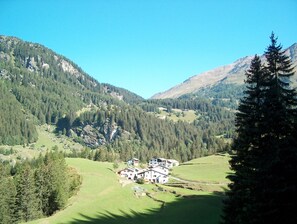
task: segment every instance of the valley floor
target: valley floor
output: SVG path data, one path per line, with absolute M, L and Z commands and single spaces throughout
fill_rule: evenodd
M 214 224 L 219 222 L 222 204 L 222 194 L 217 194 L 209 192 L 172 187 L 159 187 L 151 184 L 139 185 L 134 183 L 128 184 L 122 187 L 117 176 L 113 170 L 112 163 L 98 162 L 82 159 L 75 158 L 67 160 L 68 165 L 77 169 L 83 179 L 81 188 L 77 195 L 71 198 L 67 207 L 63 210 L 50 217 L 30 222 L 32 224 L 41 224 L 64 223 L 74 224 L 89 223 L 120 224 L 125 223 L 133 224 L 139 223 L 143 224 L 148 223 L 165 224 L 184 223 Z M 142 195 L 142 191 L 147 192 Z

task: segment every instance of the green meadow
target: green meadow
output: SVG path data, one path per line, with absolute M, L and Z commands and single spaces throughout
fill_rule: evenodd
M 195 112 L 194 110 L 188 110 L 172 109 L 172 112 L 168 113 L 165 108 L 158 108 L 160 109 L 160 113 L 156 113 L 155 115 L 159 118 L 164 119 L 166 118 L 175 122 L 182 121 L 186 122 L 191 123 L 197 119 L 198 117 Z
M 26 145 L 4 146 L 6 145 L 0 146 L 0 149 L 4 149 L 9 150 L 11 149 L 15 152 L 11 155 L 6 156 L 0 155 L 6 160 L 14 160 L 18 159 L 21 160 L 30 159 L 38 157 L 40 153 L 43 154 L 48 150 L 50 150 L 55 147 L 62 151 L 66 152 L 70 152 L 70 150 L 79 150 L 83 149 L 83 146 L 62 135 L 63 136 L 57 136 L 54 132 L 54 126 L 41 125 L 43 126 L 36 126 L 38 134 L 38 140 L 34 143 Z
M 179 166 L 174 168 L 172 174 L 173 175 L 182 179 L 187 180 L 201 182 L 225 183 L 228 183 L 226 176 L 230 171 L 229 164 L 230 156 L 226 154 L 216 154 L 218 155 L 213 155 L 205 157 L 195 159 L 182 164 Z
M 158 186 L 151 184 L 140 185 L 133 183 L 127 184 L 123 188 L 119 182 L 119 178 L 112 169 L 112 163 L 98 162 L 77 158 L 67 159 L 68 166 L 75 167 L 82 177 L 82 184 L 78 193 L 70 199 L 67 207 L 50 217 L 30 222 L 32 224 L 41 224 L 68 223 L 72 224 L 89 223 L 120 224 L 125 223 L 129 224 L 138 223 L 145 224 L 158 223 L 162 224 L 187 223 L 212 224 L 219 223 L 222 203 L 222 195 L 215 194 L 211 192 L 196 191 L 187 189 L 170 187 Z M 142 195 L 135 195 L 135 188 L 140 189 L 147 193 Z

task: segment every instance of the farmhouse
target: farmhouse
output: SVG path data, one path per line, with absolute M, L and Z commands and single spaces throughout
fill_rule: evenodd
M 157 166 L 152 167 L 148 167 L 151 169 L 158 172 L 163 173 L 167 175 L 169 174 L 169 169 L 166 167 L 161 165 L 157 165 Z
M 125 169 L 118 171 L 118 173 L 121 177 L 125 177 L 125 178 L 133 180 L 137 178 L 137 173 L 141 170 L 137 168 L 125 168 Z
M 122 177 L 133 180 L 139 179 L 143 179 L 146 181 L 156 183 L 164 183 L 168 182 L 169 169 L 173 167 L 174 166 L 178 166 L 179 162 L 175 160 L 171 159 L 159 158 L 153 158 L 149 161 L 148 168 L 146 169 L 139 169 L 133 166 L 138 166 L 140 161 L 136 158 L 134 158 L 126 162 L 127 163 L 128 167 L 124 169 L 119 171 L 118 174 Z
M 137 178 L 142 178 L 147 181 L 149 181 L 155 183 L 164 183 L 168 182 L 168 174 L 162 172 L 157 169 L 151 168 L 141 171 L 137 174 Z
M 172 159 L 168 159 L 167 162 L 167 167 L 170 168 L 171 168 L 175 166 L 179 166 L 179 162 L 176 160 Z
M 166 159 L 162 158 L 151 158 L 153 159 L 149 160 L 149 166 L 153 167 L 159 165 L 166 166 Z
M 175 166 L 179 166 L 179 162 L 178 161 L 173 159 L 157 158 L 152 158 L 149 162 L 149 166 L 153 167 L 156 166 L 160 165 L 168 168 L 171 168 Z
M 129 166 L 138 166 L 139 164 L 139 159 L 135 158 L 133 158 L 129 160 L 128 159 L 127 164 Z

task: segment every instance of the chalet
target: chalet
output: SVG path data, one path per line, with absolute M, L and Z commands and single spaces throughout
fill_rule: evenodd
M 129 166 L 138 166 L 139 164 L 139 159 L 135 158 L 133 158 L 129 160 L 128 159 L 127 164 Z
M 137 174 L 137 178 L 142 178 L 147 181 L 155 183 L 164 183 L 168 182 L 168 174 L 165 173 L 153 168 L 149 168 L 141 171 Z
M 143 170 L 131 166 L 136 166 L 139 164 L 139 160 L 135 158 L 133 158 L 127 162 L 128 167 L 118 172 L 119 175 L 128 179 L 134 180 L 142 178 L 146 181 L 156 183 L 164 183 L 168 182 L 169 170 L 171 168 L 179 165 L 179 162 L 175 160 L 171 159 L 159 158 L 153 158 L 149 161 L 148 168 L 146 169 L 141 169 Z
M 156 165 L 158 166 L 150 167 L 149 168 L 159 172 L 163 173 L 167 175 L 169 174 L 169 169 L 167 167 L 160 165 Z
M 168 159 L 167 162 L 167 167 L 170 168 L 171 168 L 175 166 L 179 166 L 179 162 L 176 160 L 172 159 Z
M 166 159 L 162 158 L 151 158 L 153 159 L 149 160 L 149 166 L 152 167 L 159 165 L 166 166 Z
M 141 170 L 137 168 L 125 168 L 125 169 L 118 171 L 118 173 L 121 177 L 125 177 L 125 178 L 133 180 L 137 178 L 137 173 Z
M 168 168 L 172 168 L 172 167 L 180 165 L 178 164 L 180 163 L 176 160 L 172 159 L 156 158 L 151 158 L 153 159 L 149 160 L 149 165 L 150 167 L 159 166 L 157 165 L 163 166 Z

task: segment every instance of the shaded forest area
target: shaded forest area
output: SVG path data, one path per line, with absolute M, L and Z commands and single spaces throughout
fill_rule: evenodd
M 25 161 L 21 163 L 12 164 L 6 163 L 0 163 L 0 223 L 14 223 L 25 222 L 39 218 L 52 215 L 56 211 L 64 208 L 68 200 L 78 189 L 81 183 L 80 177 L 74 169 L 67 167 L 63 154 L 57 151 L 53 151 L 45 154 L 45 155 L 31 161 Z

